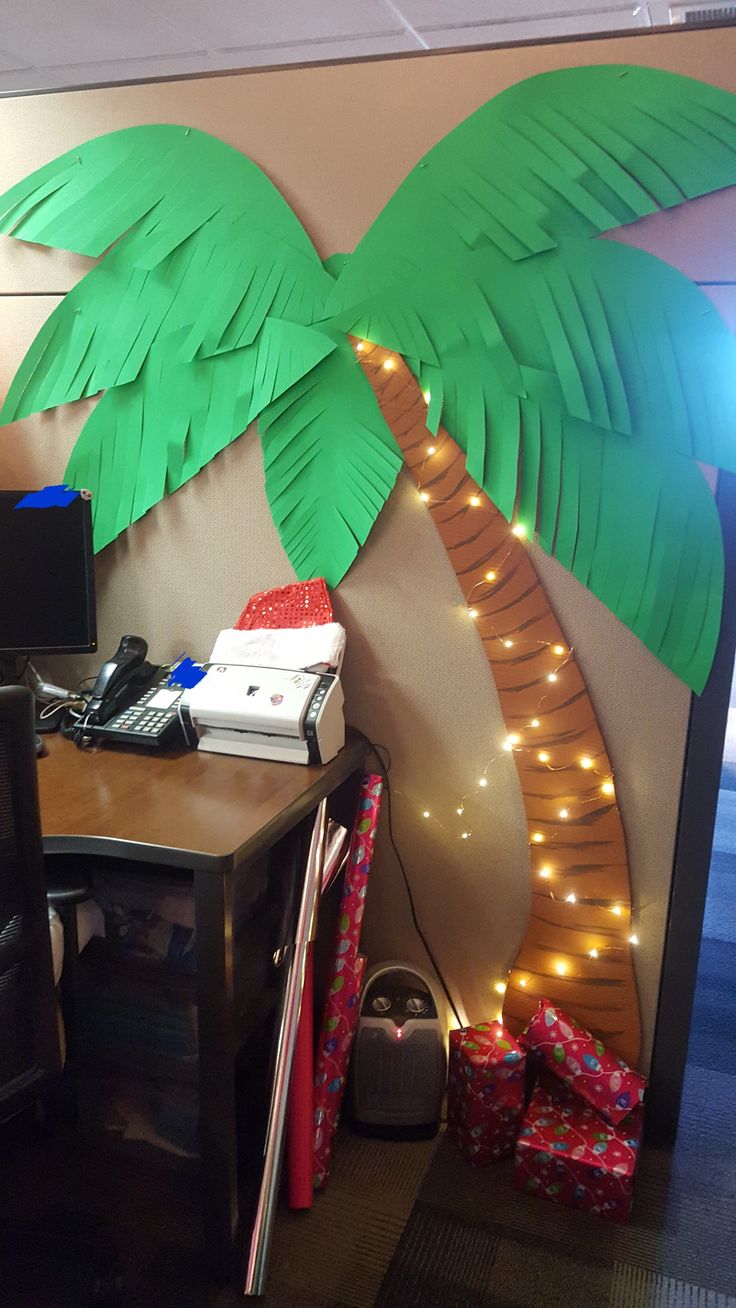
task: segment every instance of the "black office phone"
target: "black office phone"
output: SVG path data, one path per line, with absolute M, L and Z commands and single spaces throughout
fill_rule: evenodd
M 117 651 L 100 669 L 85 709 L 63 730 L 81 747 L 94 743 L 108 743 L 143 746 L 148 749 L 162 749 L 197 743 L 196 734 L 184 724 L 179 710 L 184 692 L 181 686 L 169 687 L 170 671 L 147 661 L 148 645 L 141 636 L 127 635 L 122 637 Z
M 141 695 L 103 724 L 93 724 L 84 729 L 94 743 L 108 743 L 118 745 L 136 745 L 151 749 L 167 749 L 196 744 L 196 737 L 191 738 L 185 723 L 180 714 L 181 701 L 185 691 L 181 686 L 168 686 L 169 676 L 168 672 Z

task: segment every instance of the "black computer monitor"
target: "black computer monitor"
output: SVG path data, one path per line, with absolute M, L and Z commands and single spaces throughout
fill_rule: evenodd
M 19 655 L 93 652 L 97 647 L 91 511 L 90 501 L 78 494 L 62 507 L 16 507 L 31 491 L 0 491 L 0 658 L 10 659 Z

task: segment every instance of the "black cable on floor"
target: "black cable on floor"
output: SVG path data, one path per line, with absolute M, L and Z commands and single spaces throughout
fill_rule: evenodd
M 464 1025 L 456 1007 L 445 979 L 418 919 L 414 898 L 408 875 L 394 836 L 392 816 L 392 800 L 389 776 L 391 765 L 391 756 L 389 748 L 385 745 L 377 745 L 361 730 L 351 725 L 350 729 L 362 738 L 370 748 L 378 762 L 385 785 L 387 800 L 388 830 L 390 843 L 401 871 L 408 899 L 413 925 L 440 982 L 459 1027 Z M 385 751 L 387 762 L 383 760 L 380 751 Z

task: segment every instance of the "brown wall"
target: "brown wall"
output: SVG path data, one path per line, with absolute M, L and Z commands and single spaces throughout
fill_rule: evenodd
M 485 792 L 475 785 L 504 736 L 497 698 L 449 565 L 417 495 L 402 476 L 363 553 L 339 589 L 335 606 L 349 633 L 345 679 L 349 719 L 392 749 L 396 836 L 413 884 L 421 919 L 449 981 L 471 1018 L 482 1019 L 497 1011 L 491 984 L 511 965 L 529 901 L 526 827 L 513 763 L 505 754 L 493 765 Z M 2 100 L 0 188 L 84 139 L 122 126 L 161 121 L 182 122 L 216 134 L 250 155 L 270 176 L 294 207 L 323 255 L 352 248 L 418 156 L 466 115 L 508 84 L 537 72 L 566 65 L 625 61 L 667 67 L 735 89 L 733 29 L 448 55 Z M 250 592 L 293 579 L 265 502 L 259 441 L 251 432 L 101 555 L 98 561 L 100 650 L 104 657 L 126 630 L 144 633 L 160 661 L 184 651 L 206 658 L 216 631 L 233 621 Z M 690 694 L 605 609 L 555 563 L 539 556 L 540 569 L 594 693 L 614 765 L 629 841 L 640 947 L 637 962 L 643 1012 L 645 1062 L 651 1045 Z M 1 239 L 0 250 L 0 390 L 3 394 L 35 331 L 87 262 Z M 67 454 L 89 406 L 80 405 L 0 431 L 0 484 L 35 486 L 61 478 Z M 686 221 L 672 216 L 647 224 L 643 239 L 699 279 L 727 279 L 734 256 L 720 238 L 723 196 L 701 204 Z M 373 880 L 365 933 L 373 960 L 396 955 L 425 962 L 411 925 L 399 872 L 384 836 Z M 471 840 L 460 841 L 455 808 L 463 797 Z

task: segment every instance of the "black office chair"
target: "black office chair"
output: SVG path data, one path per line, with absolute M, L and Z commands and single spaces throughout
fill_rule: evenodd
M 62 887 L 48 899 L 38 802 L 33 695 L 26 687 L 0 687 L 0 1122 L 41 1097 L 62 1070 L 62 1064 L 48 916 L 48 902 L 75 903 L 88 896 L 88 886 Z

